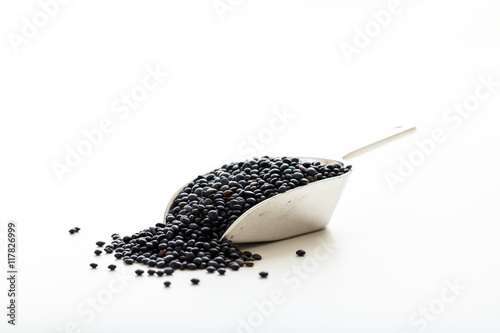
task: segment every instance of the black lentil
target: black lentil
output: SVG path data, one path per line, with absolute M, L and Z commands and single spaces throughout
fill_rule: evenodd
M 70 235 L 71 234 L 73 234 L 77 231 L 73 228 L 69 230 Z
M 215 220 L 218 218 L 218 214 L 217 210 L 212 210 L 208 212 L 208 216 L 210 219 Z
M 298 256 L 304 256 L 306 253 L 306 251 L 302 250 L 297 250 L 296 253 Z
M 228 266 L 230 268 L 233 270 L 237 271 L 238 269 L 239 271 L 240 265 L 234 262 L 230 262 Z
M 222 268 L 217 269 L 217 271 L 220 275 L 224 275 L 226 271 L 226 269 L 221 267 Z
M 108 266 L 108 269 L 112 270 L 112 271 L 116 269 L 117 266 L 113 264 L 112 264 Z
M 263 278 L 267 278 L 268 274 L 268 272 L 264 271 L 262 271 L 258 274 Z
M 134 272 L 139 276 L 141 276 L 144 272 L 144 270 L 139 269 Z
M 79 232 L 81 229 L 78 227 L 74 227 L 75 232 Z
M 166 286 L 164 287 L 168 287 L 172 284 L 171 283 L 170 281 L 165 281 L 163 284 Z
M 91 263 L 90 266 L 95 269 L 98 265 L 97 263 Z
M 102 254 L 102 251 L 98 249 L 97 249 L 94 251 L 95 255 L 100 256 L 98 255 Z
M 192 284 L 197 285 L 200 281 L 200 280 L 196 278 L 192 278 L 194 279 L 191 279 Z
M 253 259 L 257 260 L 261 260 L 262 259 L 261 255 L 257 254 L 253 254 L 252 257 Z
M 174 269 L 170 267 L 166 267 L 164 271 L 166 275 L 172 275 L 174 271 Z
M 155 270 L 151 269 L 150 269 L 147 271 L 148 275 L 153 275 L 157 272 Z
M 101 247 L 106 244 L 105 243 L 104 241 L 98 241 L 97 243 L 96 241 L 96 245 L 99 247 Z

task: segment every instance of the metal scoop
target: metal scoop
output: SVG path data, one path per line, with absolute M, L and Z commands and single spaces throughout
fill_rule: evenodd
M 263 242 L 279 240 L 319 230 L 325 227 L 329 223 L 348 179 L 352 175 L 351 171 L 336 177 L 320 180 L 276 195 L 257 204 L 241 215 L 226 231 L 223 236 L 236 243 Z M 355 150 L 343 156 L 343 158 L 333 159 L 299 157 L 300 160 L 313 162 L 317 161 L 328 164 L 337 163 L 341 165 L 346 165 L 345 161 L 374 149 L 389 142 L 402 137 L 416 130 L 417 128 L 398 126 L 390 133 L 369 144 Z M 166 208 L 163 220 L 164 221 L 175 198 L 189 183 L 187 183 L 172 197 Z

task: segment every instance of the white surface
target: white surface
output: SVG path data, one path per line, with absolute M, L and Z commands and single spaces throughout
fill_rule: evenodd
M 282 290 L 285 300 L 251 330 L 258 332 L 418 332 L 423 324 L 412 325 L 409 320 L 420 307 L 437 306 L 442 293 L 450 297 L 444 281 L 456 279 L 467 287 L 421 332 L 498 332 L 500 328 L 500 248 L 498 160 L 500 88 L 454 130 L 442 117 L 446 110 L 475 92 L 479 76 L 492 75 L 499 82 L 500 34 L 498 1 L 402 1 L 404 10 L 348 64 L 338 45 L 354 40 L 355 28 L 371 21 L 370 11 L 387 8 L 387 1 L 243 1 L 221 22 L 210 1 L 71 1 L 16 54 L 6 36 L 21 29 L 23 16 L 31 16 L 40 9 L 36 1 L 4 1 L 0 6 L 0 26 L 3 37 L 0 47 L 0 157 L 0 220 L 3 233 L 8 219 L 19 223 L 19 326 L 10 327 L 2 310 L 0 332 L 65 332 L 65 324 L 74 321 L 82 332 L 139 331 L 206 332 L 237 332 L 240 318 L 260 318 L 255 303 L 270 299 L 273 289 Z M 108 239 L 113 231 L 125 235 L 159 222 L 171 194 L 187 180 L 228 161 L 246 158 L 237 147 L 273 123 L 273 108 L 285 105 L 296 116 L 257 154 L 336 157 L 370 138 L 364 132 L 401 124 L 418 125 L 417 134 L 353 160 L 354 172 L 327 230 L 276 243 L 247 247 L 265 258 L 255 266 L 222 277 L 200 272 L 176 272 L 169 290 L 161 285 L 166 278 L 136 277 L 89 321 L 88 299 L 102 294 L 121 271 L 132 278 L 135 267 L 119 265 L 113 274 L 104 269 L 113 259 L 109 256 L 93 259 L 94 241 Z M 81 131 L 95 128 L 103 118 L 111 118 L 116 128 L 60 183 L 50 165 L 65 158 L 67 144 L 73 147 L 84 138 Z M 383 173 L 396 171 L 400 156 L 407 158 L 417 147 L 414 141 L 428 138 L 437 127 L 443 128 L 448 138 L 392 192 Z M 110 109 L 113 101 L 143 81 L 146 66 L 158 65 L 171 75 L 123 120 Z M 295 288 L 293 266 L 319 262 Z M 322 256 L 318 236 L 338 245 L 329 256 Z M 6 304 L 6 279 L 0 281 L 0 304 Z M 299 247 L 309 252 L 303 259 L 293 255 Z M 260 269 L 271 272 L 267 280 L 257 278 Z M 70 236 L 66 231 L 77 225 L 81 234 Z M 201 279 L 199 287 L 188 284 L 193 275 Z M 88 268 L 91 261 L 99 262 L 98 270 Z

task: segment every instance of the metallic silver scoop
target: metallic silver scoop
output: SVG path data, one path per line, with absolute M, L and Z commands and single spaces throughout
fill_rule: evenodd
M 319 230 L 325 227 L 330 221 L 348 179 L 351 175 L 352 171 L 339 176 L 321 180 L 278 194 L 255 205 L 239 217 L 226 231 L 223 236 L 236 243 L 263 242 L 279 240 Z M 416 127 L 404 127 L 400 126 L 393 129 L 392 133 L 388 134 L 370 144 L 366 145 L 347 154 L 343 158 L 333 159 L 299 157 L 300 160 L 311 161 L 317 161 L 328 164 L 337 163 L 341 165 L 346 165 L 345 161 L 374 149 L 389 142 L 402 137 L 416 130 Z M 189 183 L 187 183 L 176 192 L 172 197 L 166 208 L 163 220 L 164 221 L 175 198 Z

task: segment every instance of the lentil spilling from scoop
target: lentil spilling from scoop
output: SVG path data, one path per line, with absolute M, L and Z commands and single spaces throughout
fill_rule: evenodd
M 207 269 L 209 273 L 216 270 L 223 275 L 226 267 L 236 271 L 242 266 L 252 266 L 254 261 L 263 258 L 258 254 L 241 250 L 227 239 L 219 240 L 232 223 L 253 206 L 280 193 L 320 180 L 339 176 L 350 171 L 352 167 L 338 164 L 326 164 L 318 162 L 302 161 L 297 158 L 276 158 L 265 156 L 259 159 L 228 163 L 205 175 L 197 177 L 176 196 L 164 221 L 134 234 L 122 237 L 118 234 L 113 234 L 111 244 L 106 246 L 106 253 L 115 252 L 115 257 L 128 264 L 141 263 L 150 267 L 165 268 L 168 275 L 176 269 L 185 270 Z

